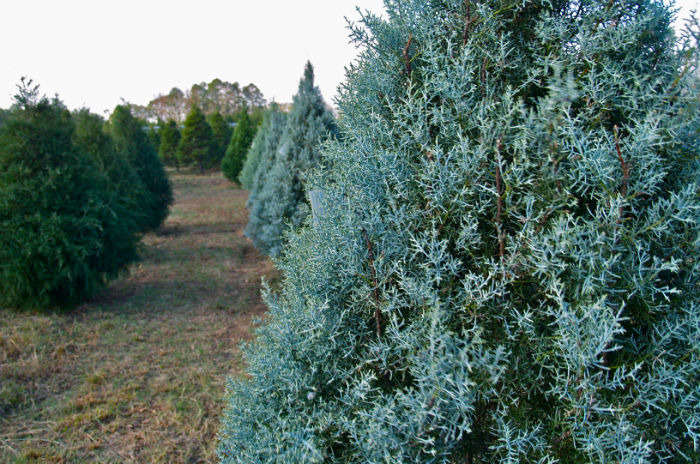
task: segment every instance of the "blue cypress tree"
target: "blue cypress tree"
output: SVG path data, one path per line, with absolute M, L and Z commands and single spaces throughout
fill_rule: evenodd
M 303 177 L 304 173 L 320 163 L 320 144 L 329 137 L 337 137 L 337 129 L 333 115 L 323 100 L 319 89 L 314 84 L 314 72 L 311 63 L 307 62 L 297 93 L 294 97 L 292 108 L 287 119 L 287 123 L 279 143 L 274 162 L 266 178 L 261 194 L 251 199 L 248 233 L 259 248 L 274 257 L 280 253 L 284 244 L 283 234 L 286 228 L 300 226 L 308 213 L 306 194 Z
M 249 221 L 244 232 L 253 242 L 258 249 L 264 249 L 265 243 L 259 239 L 263 234 L 263 228 L 265 224 L 265 210 L 268 204 L 275 199 L 270 196 L 271 190 L 266 188 L 269 180 L 270 174 L 276 159 L 280 141 L 286 127 L 288 114 L 281 111 L 273 111 L 269 113 L 268 126 L 260 129 L 264 131 L 264 139 L 261 150 L 260 157 L 255 173 L 246 205 L 249 212 Z
M 388 20 L 367 13 L 351 33 L 363 52 L 350 69 L 340 97 L 342 140 L 323 151 L 329 169 L 310 176 L 310 187 L 324 192 L 316 223 L 293 236 L 280 264 L 285 276 L 280 293 L 266 295 L 271 314 L 246 352 L 249 378 L 229 382 L 229 403 L 220 436 L 219 455 L 223 463 L 301 462 L 426 463 L 690 463 L 700 461 L 700 133 L 695 41 L 675 40 L 668 8 L 657 0 L 509 1 L 410 0 L 386 3 Z
M 276 149 L 276 145 L 284 125 L 275 122 L 278 118 L 277 113 L 280 112 L 279 105 L 273 102 L 268 109 L 264 112 L 261 124 L 257 131 L 246 156 L 244 164 L 239 177 L 239 181 L 243 188 L 250 191 L 252 188 L 257 169 L 266 150 L 271 152 Z M 275 147 L 271 149 L 266 147 L 270 145 L 267 141 L 268 135 L 273 131 L 272 127 L 274 121 L 275 125 L 275 129 L 278 133 L 274 142 Z

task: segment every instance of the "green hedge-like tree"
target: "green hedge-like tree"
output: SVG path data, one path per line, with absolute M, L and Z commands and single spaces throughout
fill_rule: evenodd
M 170 119 L 161 129 L 161 140 L 159 148 L 159 156 L 163 163 L 168 166 L 175 166 L 179 172 L 180 164 L 177 154 L 177 150 L 181 137 L 180 131 L 178 125 L 174 120 Z
M 308 202 L 303 177 L 306 172 L 320 164 L 320 146 L 328 137 L 337 137 L 337 129 L 333 115 L 323 100 L 319 89 L 314 84 L 314 73 L 311 63 L 307 62 L 297 93 L 293 99 L 293 104 L 270 171 L 267 175 L 260 195 L 252 196 L 247 232 L 260 249 L 274 257 L 278 256 L 284 245 L 283 234 L 288 227 L 299 227 L 308 214 Z
M 367 14 L 352 35 L 363 46 L 359 60 L 350 68 L 339 101 L 344 139 L 323 151 L 328 170 L 312 176 L 309 187 L 324 193 L 314 224 L 295 234 L 280 264 L 285 275 L 280 294 L 266 296 L 271 314 L 246 352 L 249 377 L 229 382 L 229 403 L 220 437 L 219 455 L 223 463 L 692 463 L 700 461 L 700 136 L 694 43 L 676 43 L 667 6 L 656 0 L 517 1 L 410 0 L 386 3 L 387 19 Z
M 268 110 L 265 111 L 261 124 L 257 130 L 250 147 L 246 155 L 245 161 L 239 177 L 239 181 L 243 188 L 251 191 L 258 167 L 265 153 L 274 153 L 277 147 L 277 143 L 284 127 L 284 123 L 279 121 L 279 105 L 273 102 Z M 268 142 L 268 137 L 272 137 L 269 141 Z
M 194 163 L 198 166 L 200 173 L 203 173 L 206 166 L 207 159 L 209 158 L 212 145 L 212 131 L 204 115 L 197 106 L 193 106 L 185 119 L 184 126 L 181 139 L 178 147 L 177 156 L 181 164 Z
M 0 306 L 42 309 L 53 307 L 68 307 L 79 303 L 136 258 L 136 244 L 138 240 L 129 211 L 106 175 L 101 172 L 94 159 L 73 142 L 74 124 L 70 114 L 58 99 L 49 100 L 38 96 L 38 90 L 29 83 L 20 87 L 17 102 L 0 134 Z
M 117 151 L 127 158 L 136 171 L 148 193 L 146 201 L 140 205 L 143 211 L 144 222 L 142 226 L 142 231 L 153 231 L 162 225 L 166 218 L 173 200 L 172 187 L 161 162 L 154 148 L 148 139 L 142 122 L 132 116 L 127 106 L 117 106 L 111 116 L 109 126 Z
M 227 147 L 233 132 L 229 124 L 221 114 L 217 112 L 210 117 L 210 125 L 212 129 L 212 145 L 207 165 L 212 167 L 219 166 L 226 153 Z
M 147 215 L 149 211 L 145 210 L 143 205 L 149 204 L 150 193 L 144 185 L 135 168 L 123 153 L 118 152 L 111 136 L 106 130 L 106 124 L 103 118 L 99 115 L 91 113 L 86 109 L 82 109 L 71 114 L 75 124 L 75 130 L 73 136 L 73 142 L 82 152 L 90 156 L 99 169 L 109 180 L 117 195 L 116 201 L 120 203 L 118 216 L 123 225 L 134 234 L 142 232 L 149 219 Z
M 247 106 L 244 105 L 237 118 L 235 127 L 227 148 L 226 153 L 221 163 L 221 168 L 226 178 L 233 182 L 237 183 L 239 175 L 245 162 L 246 154 L 250 147 L 255 135 L 256 127 L 252 126 L 247 110 Z

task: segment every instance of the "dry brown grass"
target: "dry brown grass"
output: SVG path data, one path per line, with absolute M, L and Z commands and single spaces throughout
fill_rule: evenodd
M 270 261 L 256 251 L 243 235 L 247 212 L 245 208 L 246 192 L 237 189 L 218 175 L 172 175 L 177 199 L 168 220 L 161 232 L 145 237 L 141 261 L 91 301 L 67 314 L 17 313 L 0 309 L 0 462 L 111 463 L 187 463 L 214 462 L 218 419 L 223 403 L 225 377 L 241 372 L 241 359 L 238 344 L 247 337 L 253 320 L 265 311 L 259 293 L 261 275 L 273 280 L 276 274 Z

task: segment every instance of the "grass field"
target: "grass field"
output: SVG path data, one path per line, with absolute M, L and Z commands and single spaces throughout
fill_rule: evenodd
M 17 313 L 0 308 L 0 462 L 113 463 L 187 463 L 214 462 L 218 419 L 223 406 L 225 377 L 241 372 L 240 340 L 248 339 L 253 318 L 263 315 L 264 307 L 259 296 L 260 277 L 276 278 L 271 262 L 256 251 L 242 233 L 247 220 L 245 205 L 247 194 L 217 175 L 173 175 L 176 202 L 162 231 L 144 237 L 141 261 L 131 268 L 129 274 L 112 283 L 89 302 L 66 314 Z

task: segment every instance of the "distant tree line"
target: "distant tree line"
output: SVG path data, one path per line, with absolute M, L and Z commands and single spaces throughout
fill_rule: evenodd
M 184 92 L 175 86 L 169 93 L 160 95 L 144 106 L 129 104 L 132 114 L 142 119 L 152 122 L 173 120 L 179 123 L 184 122 L 192 107 L 197 107 L 206 115 L 210 116 L 219 112 L 224 118 L 237 116 L 243 107 L 254 108 L 262 108 L 266 106 L 266 101 L 261 91 L 252 83 L 242 87 L 237 82 L 231 83 L 216 78 L 209 83 L 194 84 L 189 90 Z
M 12 108 L 1 112 L 0 129 L 0 305 L 21 308 L 69 307 L 78 304 L 136 259 L 138 242 L 144 233 L 158 228 L 166 218 L 172 199 L 172 190 L 162 165 L 144 129 L 144 122 L 134 117 L 126 106 L 118 106 L 108 121 L 84 108 L 71 113 L 57 97 L 50 99 L 39 94 L 38 87 L 23 79 Z

